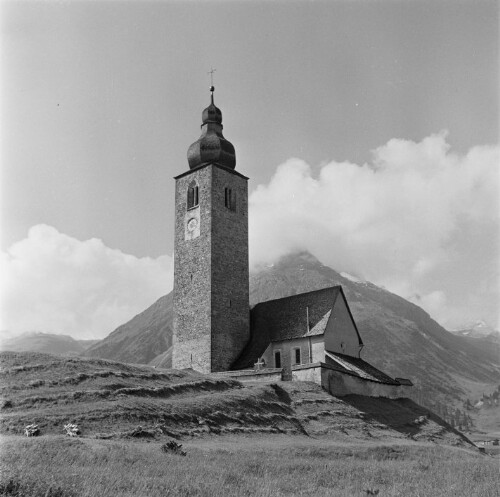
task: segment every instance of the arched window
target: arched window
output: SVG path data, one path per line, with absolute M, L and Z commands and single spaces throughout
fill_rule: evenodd
M 199 188 L 195 181 L 192 181 L 189 185 L 187 195 L 187 208 L 190 209 L 197 206 L 199 203 Z
M 225 198 L 224 203 L 225 201 L 225 207 L 233 211 L 237 210 L 236 209 L 236 193 L 232 191 L 232 189 L 226 187 L 225 190 Z

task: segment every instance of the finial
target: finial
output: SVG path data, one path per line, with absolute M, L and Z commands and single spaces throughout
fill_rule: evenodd
M 217 70 L 212 67 L 211 66 L 211 70 L 206 73 L 209 74 L 210 74 L 211 80 L 211 85 L 209 91 L 210 89 L 211 95 L 211 103 L 214 104 L 214 92 L 215 88 L 213 84 L 213 73 Z

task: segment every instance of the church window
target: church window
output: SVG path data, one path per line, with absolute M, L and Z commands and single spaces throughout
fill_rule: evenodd
M 199 202 L 199 188 L 195 181 L 192 181 L 189 186 L 188 188 L 187 199 L 187 208 L 190 209 L 195 207 L 198 206 Z
M 282 351 L 278 350 L 274 352 L 274 357 L 275 367 L 277 368 L 281 368 L 281 352 Z
M 237 210 L 236 209 L 236 193 L 232 191 L 232 189 L 226 187 L 225 190 L 225 196 L 224 203 L 225 207 L 233 211 Z
M 294 348 L 294 364 L 301 364 L 301 351 L 300 347 L 296 347 L 298 348 Z

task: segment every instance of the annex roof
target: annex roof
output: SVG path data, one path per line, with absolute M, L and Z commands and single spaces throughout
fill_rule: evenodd
M 360 358 L 353 357 L 328 351 L 325 351 L 328 366 L 332 366 L 340 372 L 347 373 L 368 380 L 386 384 L 396 385 L 403 384 L 393 379 L 384 373 Z

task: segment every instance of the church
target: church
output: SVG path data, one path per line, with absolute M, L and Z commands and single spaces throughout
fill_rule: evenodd
M 248 177 L 236 170 L 236 156 L 234 146 L 223 136 L 222 113 L 214 104 L 214 87 L 210 86 L 211 102 L 202 113 L 201 137 L 189 147 L 187 154 L 189 169 L 175 177 L 175 240 L 174 244 L 173 337 L 172 367 L 177 369 L 190 368 L 205 373 L 218 373 L 234 377 L 241 381 L 314 381 L 334 395 L 355 394 L 390 397 L 404 397 L 411 383 L 408 379 L 390 377 L 361 359 L 362 340 L 342 288 L 338 286 L 269 301 L 249 307 L 248 210 Z

